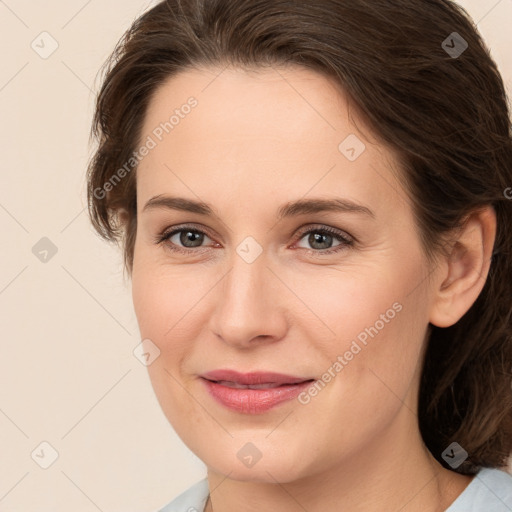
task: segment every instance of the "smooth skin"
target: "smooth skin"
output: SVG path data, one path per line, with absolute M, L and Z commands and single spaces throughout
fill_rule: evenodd
M 133 300 L 142 338 L 150 338 L 162 353 L 147 369 L 163 412 L 186 445 L 206 464 L 211 495 L 207 512 L 278 510 L 282 512 L 357 511 L 444 511 L 472 480 L 442 467 L 427 450 L 420 436 L 416 411 L 422 356 L 429 323 L 443 327 L 454 324 L 470 307 L 482 290 L 488 272 L 496 228 L 496 216 L 491 208 L 474 213 L 435 263 L 429 263 L 422 249 L 410 202 L 398 177 L 399 164 L 393 152 L 378 141 L 332 81 L 310 70 L 295 67 L 244 69 L 218 67 L 185 70 L 162 85 L 151 100 L 140 136 L 141 143 L 192 95 L 199 102 L 143 159 L 137 171 L 138 222 L 132 279 Z M 214 369 L 227 368 L 243 371 L 272 371 L 319 380 L 364 329 L 373 326 L 397 302 L 403 307 L 307 405 L 295 399 L 256 416 L 232 411 L 211 399 L 199 375 Z M 311 198 L 347 200 L 371 210 L 304 213 L 279 219 L 277 210 L 287 202 Z M 146 204 L 155 196 L 173 196 L 209 204 L 215 213 L 210 215 Z M 353 133 L 367 148 L 352 162 L 338 148 Z M 248 468 L 236 454 L 249 442 L 261 453 L 260 461 Z M 263 252 L 249 264 L 236 249 L 240 247 Z M 185 224 L 183 231 L 158 244 L 161 233 Z M 337 234 L 321 236 L 323 227 L 334 229 Z M 337 238 L 338 232 L 353 243 Z

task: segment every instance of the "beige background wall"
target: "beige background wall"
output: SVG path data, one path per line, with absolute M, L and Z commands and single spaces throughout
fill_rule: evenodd
M 21 512 L 153 511 L 206 474 L 203 465 L 179 440 L 160 411 L 144 367 L 131 353 L 140 341 L 128 285 L 123 283 L 120 253 L 100 240 L 92 231 L 85 211 L 84 174 L 89 154 L 88 139 L 97 71 L 127 26 L 152 3 L 139 0 L 57 0 L 41 2 L 22 0 L 0 0 L 0 42 L 2 48 L 0 74 L 0 136 L 1 152 L 0 221 L 2 252 L 0 271 L 1 355 L 0 362 L 0 511 Z M 512 92 L 512 0 L 466 0 L 460 3 L 469 9 L 488 43 Z M 47 58 L 40 57 L 55 44 L 59 47 Z M 59 456 L 46 470 L 39 466 L 52 463 L 52 448 Z

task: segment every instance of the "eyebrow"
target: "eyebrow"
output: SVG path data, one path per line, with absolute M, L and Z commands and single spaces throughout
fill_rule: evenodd
M 287 217 L 326 212 L 360 213 L 375 219 L 375 213 L 367 207 L 347 199 L 339 198 L 328 199 L 316 198 L 311 199 L 302 199 L 286 203 L 278 209 L 278 219 L 280 220 Z M 143 212 L 154 209 L 170 209 L 189 212 L 207 216 L 217 215 L 214 208 L 210 205 L 206 203 L 189 199 L 164 195 L 158 195 L 149 199 L 143 208 Z

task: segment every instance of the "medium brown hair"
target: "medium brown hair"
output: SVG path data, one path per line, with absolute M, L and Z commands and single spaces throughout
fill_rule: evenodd
M 512 203 L 503 192 L 512 186 L 512 138 L 507 100 L 501 76 L 467 11 L 448 0 L 171 0 L 161 2 L 137 19 L 119 42 L 104 68 L 104 79 L 98 96 L 91 134 L 98 144 L 88 168 L 88 202 L 92 224 L 103 238 L 123 244 L 125 267 L 131 275 L 137 222 L 136 164 L 131 172 L 126 166 L 139 142 L 144 115 L 154 92 L 170 77 L 189 68 L 205 66 L 251 66 L 294 65 L 306 67 L 334 80 L 349 96 L 377 136 L 399 156 L 404 188 L 409 193 L 423 246 L 430 260 L 442 248 L 443 236 L 463 224 L 469 213 L 491 204 L 497 214 L 497 233 L 490 270 L 483 291 L 467 313 L 454 325 L 443 329 L 431 325 L 420 385 L 418 417 L 423 440 L 434 457 L 448 469 L 441 453 L 455 440 L 468 452 L 468 458 L 455 471 L 472 474 L 480 467 L 504 467 L 512 449 L 512 341 L 511 330 L 512 292 Z M 464 40 L 468 47 L 459 54 L 450 53 L 450 49 L 464 49 Z M 118 212 L 125 212 L 124 222 L 120 223 Z

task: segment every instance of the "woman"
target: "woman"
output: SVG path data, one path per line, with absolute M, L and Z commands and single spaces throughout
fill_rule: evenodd
M 313 2 L 282 0 L 172 0 L 161 2 L 135 21 L 110 58 L 98 98 L 93 129 L 98 145 L 87 174 L 91 220 L 102 237 L 123 243 L 126 268 L 131 278 L 135 311 L 148 359 L 149 376 L 163 411 L 182 440 L 207 465 L 207 477 L 167 505 L 161 511 L 442 511 L 512 511 L 512 478 L 504 471 L 512 448 L 511 366 L 512 204 L 504 191 L 512 185 L 512 142 L 506 94 L 498 70 L 466 12 L 448 0 L 317 0 Z

